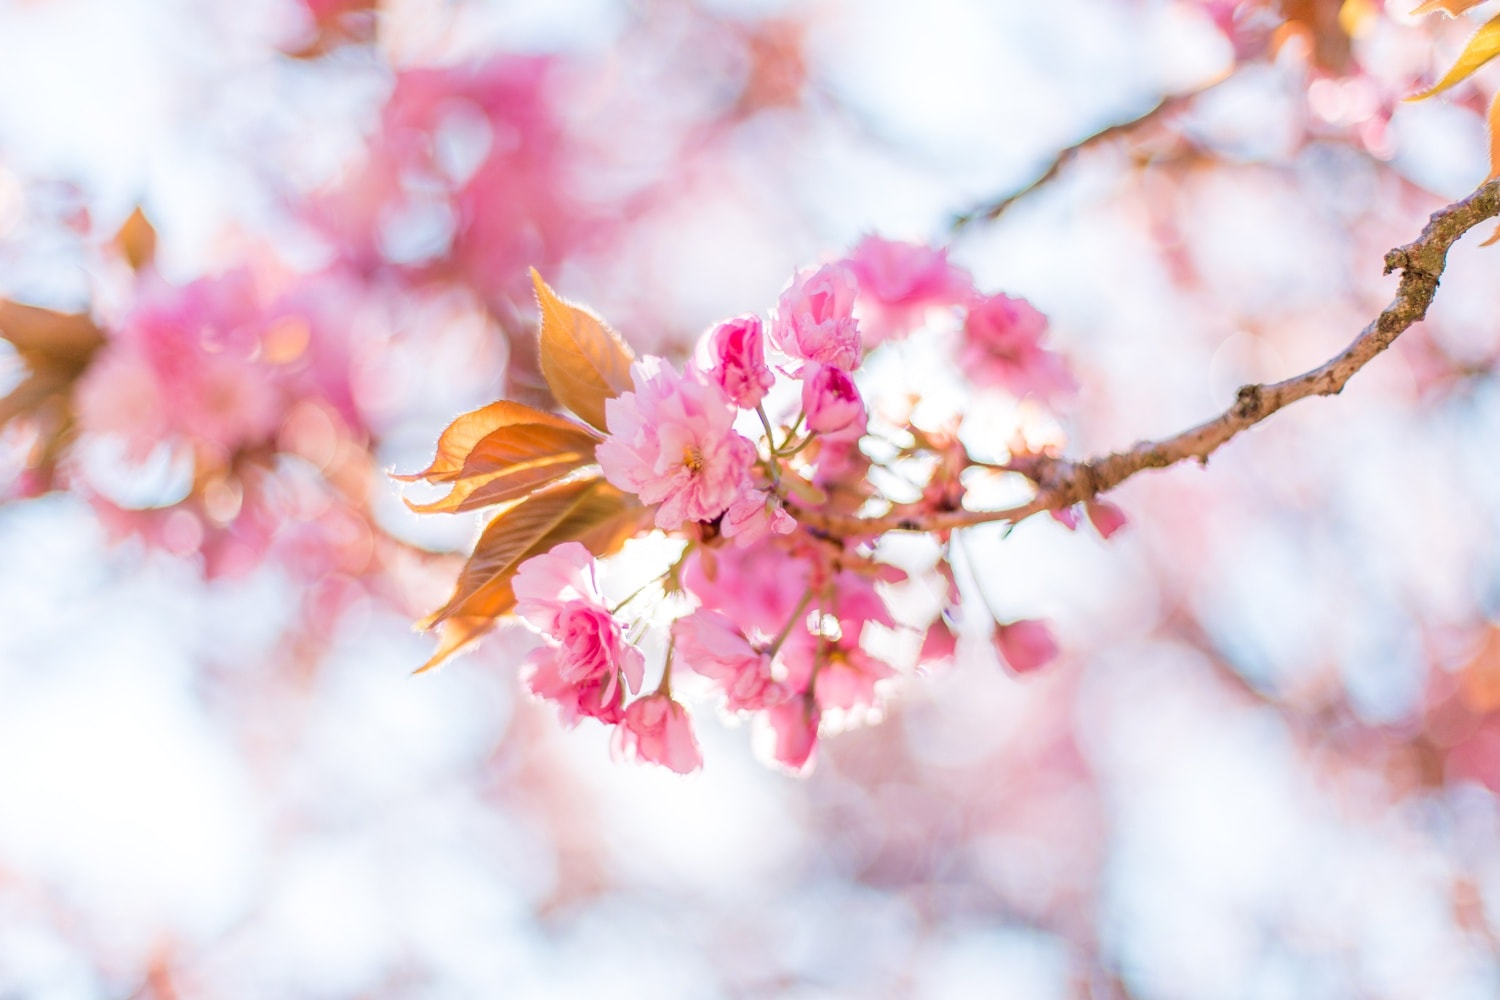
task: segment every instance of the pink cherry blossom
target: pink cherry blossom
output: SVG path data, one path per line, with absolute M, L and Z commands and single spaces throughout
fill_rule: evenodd
M 733 539 L 737 547 L 743 548 L 775 534 L 785 535 L 795 531 L 796 522 L 786 511 L 778 498 L 768 491 L 756 489 L 748 491 L 740 496 L 727 510 L 721 522 L 721 532 L 725 537 Z
M 79 384 L 79 416 L 86 431 L 123 437 L 132 457 L 143 457 L 162 437 L 193 442 L 222 462 L 240 448 L 266 441 L 279 425 L 285 401 L 275 369 L 257 358 L 260 349 L 262 304 L 249 272 L 237 271 L 218 278 L 203 279 L 181 288 L 157 281 L 142 288 L 137 306 L 124 318 L 107 347 Z
M 814 686 L 814 693 L 819 705 L 825 709 L 837 708 L 846 709 L 875 704 L 875 683 L 895 675 L 895 671 L 888 665 L 870 655 L 855 644 L 838 646 L 826 652 L 827 660 L 818 671 Z
M 691 721 L 684 707 L 666 694 L 658 693 L 638 699 L 625 708 L 622 722 L 615 732 L 615 748 L 623 755 L 662 765 L 679 774 L 687 774 L 703 766 L 701 751 L 691 728 Z
M 685 521 L 710 521 L 724 512 L 749 487 L 748 472 L 756 456 L 755 445 L 732 429 L 736 411 L 720 387 L 691 367 L 682 376 L 659 358 L 648 356 L 631 366 L 635 390 L 606 401 L 606 420 L 611 434 L 597 449 L 598 460 L 606 478 L 615 486 L 638 495 L 645 504 L 660 504 L 655 515 L 656 525 L 666 531 L 680 528 Z
M 1076 383 L 1061 357 L 1040 345 L 1047 327 L 1047 318 L 1023 299 L 997 294 L 992 296 L 976 296 L 968 305 L 959 360 L 963 372 L 977 385 L 999 387 L 1017 396 L 1035 395 L 1046 401 L 1076 391 Z
M 760 544 L 743 548 L 723 547 L 711 552 L 699 549 L 690 556 L 683 572 L 683 585 L 706 607 L 720 611 L 747 630 L 757 630 L 766 635 L 775 635 L 785 626 L 811 582 L 811 567 L 807 561 L 796 557 L 779 544 Z
M 860 291 L 861 329 L 866 347 L 871 347 L 886 340 L 904 336 L 920 324 L 928 310 L 962 304 L 973 293 L 972 279 L 968 272 L 948 262 L 946 251 L 918 244 L 888 240 L 871 234 L 861 241 L 844 263 L 856 277 Z
M 801 770 L 806 767 L 816 746 L 821 709 L 812 697 L 804 695 L 768 709 L 764 717 L 773 735 L 772 756 L 776 761 L 793 770 Z
M 560 71 L 557 57 L 503 54 L 450 65 L 414 67 L 397 72 L 367 159 L 354 167 L 344 181 L 315 200 L 307 212 L 349 262 L 366 271 L 388 266 L 413 279 L 463 282 L 498 304 L 523 281 L 527 265 L 549 271 L 568 249 L 617 225 L 579 199 L 569 177 L 587 154 L 571 137 L 553 99 Z M 398 237 L 406 220 L 421 221 L 432 236 L 411 246 Z
M 557 619 L 568 605 L 580 601 L 604 606 L 595 577 L 595 559 L 586 547 L 577 542 L 563 542 L 540 556 L 533 557 L 521 564 L 512 582 L 512 591 L 517 600 L 516 613 L 537 630 L 544 633 L 558 631 Z
M 625 689 L 638 690 L 642 684 L 644 661 L 640 651 L 625 640 L 621 628 L 600 597 L 593 574 L 593 558 L 581 544 L 569 541 L 521 564 L 511 586 L 517 598 L 517 612 L 546 642 L 527 659 L 527 679 L 534 693 L 559 704 L 569 724 L 583 714 L 609 722 L 618 722 Z
M 858 437 L 863 435 L 866 425 L 866 410 L 864 402 L 851 376 L 845 371 L 831 365 L 811 364 L 802 371 L 803 384 L 802 401 L 808 429 L 826 436 Z
M 1021 674 L 1031 673 L 1045 666 L 1058 656 L 1058 648 L 1050 628 L 1043 620 L 1023 619 L 1007 624 L 997 624 L 994 634 L 996 647 L 1004 661 L 1014 672 Z
M 793 357 L 851 370 L 859 364 L 861 353 L 860 332 L 852 311 L 858 285 L 852 273 L 840 265 L 827 265 L 814 272 L 799 274 L 780 298 L 771 333 L 773 342 L 784 352 Z
M 732 402 L 741 408 L 754 409 L 774 384 L 775 378 L 765 361 L 763 325 L 758 317 L 751 316 L 726 321 L 716 328 L 709 343 L 715 363 L 710 373 Z
M 791 693 L 772 676 L 772 659 L 764 649 L 757 648 L 731 619 L 717 611 L 700 609 L 674 623 L 675 654 L 678 660 L 697 673 L 716 682 L 726 697 L 726 707 L 732 711 L 755 711 L 783 702 Z
M 875 684 L 895 675 L 895 670 L 862 648 L 860 642 L 865 618 L 856 611 L 847 617 L 840 613 L 836 614 L 840 631 L 836 638 L 825 635 L 820 636 L 801 628 L 795 628 L 783 643 L 779 654 L 786 672 L 785 683 L 792 690 L 812 693 L 820 709 L 848 709 L 875 704 Z M 843 608 L 835 603 L 835 608 L 842 613 Z

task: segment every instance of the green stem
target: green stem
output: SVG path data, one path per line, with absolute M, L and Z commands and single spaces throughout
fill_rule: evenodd
M 809 587 L 786 624 L 766 651 L 768 656 L 773 658 L 787 639 L 796 624 L 803 616 L 805 611 L 813 596 L 813 588 Z
M 773 455 L 783 455 L 787 444 L 793 439 L 800 428 L 805 417 L 805 411 L 801 411 L 792 425 L 789 429 L 780 447 L 773 450 Z
M 767 445 L 770 455 L 766 468 L 773 485 L 779 485 L 780 479 L 780 472 L 772 426 L 762 404 L 757 403 L 756 412 L 761 422 L 766 434 Z
M 670 679 L 675 643 L 675 635 L 670 639 L 664 662 L 662 677 L 654 693 L 671 697 Z
M 638 597 L 649 588 L 654 585 L 659 584 L 665 575 L 664 574 L 646 582 L 625 598 L 609 609 L 611 616 L 615 615 L 622 609 Z
M 817 436 L 817 431 L 809 431 L 806 437 L 790 450 L 779 453 L 782 458 L 789 458 L 797 454 L 813 442 Z

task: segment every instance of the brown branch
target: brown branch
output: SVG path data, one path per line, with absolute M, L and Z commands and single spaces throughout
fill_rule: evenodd
M 955 233 L 974 222 L 996 220 L 1014 204 L 1055 179 L 1068 164 L 1081 152 L 1096 145 L 1127 136 L 1144 127 L 1181 109 L 1221 82 L 1223 78 L 1218 78 L 1199 88 L 1178 94 L 1163 96 L 1152 106 L 1137 117 L 1110 125 L 1059 151 L 1040 175 L 1022 187 L 991 201 L 983 203 L 955 216 L 950 223 L 950 231 Z
M 1144 470 L 1164 468 L 1191 458 L 1206 464 L 1209 456 L 1231 438 L 1288 405 L 1309 396 L 1337 394 L 1357 371 L 1392 344 L 1400 334 L 1424 317 L 1434 297 L 1449 249 L 1470 229 L 1500 214 L 1500 181 L 1487 182 L 1469 196 L 1434 213 L 1418 239 L 1385 255 L 1385 273 L 1402 272 L 1394 299 L 1344 351 L 1316 369 L 1275 384 L 1242 386 L 1233 405 L 1219 417 L 1163 440 L 1139 443 L 1127 450 L 1079 462 L 1057 459 L 1044 460 L 1036 470 L 1037 495 L 1025 504 L 997 511 L 958 511 L 934 514 L 907 508 L 875 519 L 834 514 L 798 507 L 793 512 L 799 522 L 816 531 L 840 537 L 867 537 L 890 531 L 941 531 L 1000 521 L 1015 523 L 1038 512 L 1060 509 L 1092 498 Z

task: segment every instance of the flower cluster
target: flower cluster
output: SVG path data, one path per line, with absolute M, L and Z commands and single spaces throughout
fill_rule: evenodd
M 616 728 L 616 750 L 685 773 L 702 764 L 690 713 L 674 688 L 707 690 L 729 715 L 751 718 L 773 760 L 792 771 L 808 767 L 823 731 L 877 714 L 886 686 L 906 668 L 953 656 L 963 597 L 945 551 L 952 532 L 934 529 L 945 548 L 932 570 L 947 598 L 925 625 L 901 618 L 895 589 L 909 574 L 883 559 L 876 544 L 885 530 L 926 530 L 930 519 L 964 510 L 964 473 L 974 467 L 954 424 L 937 430 L 872 412 L 862 387 L 867 357 L 922 330 L 933 335 L 972 387 L 1053 404 L 1074 387 L 1063 360 L 1044 345 L 1046 318 L 1022 299 L 984 293 L 940 250 L 871 236 L 844 259 L 795 275 L 769 319 L 745 315 L 715 325 L 683 369 L 653 355 L 636 359 L 596 318 L 569 307 L 542 284 L 544 370 L 568 373 L 557 394 L 581 413 L 590 411 L 602 436 L 549 414 L 480 411 L 490 422 L 444 432 L 449 444 L 485 435 L 457 472 L 441 472 L 441 457 L 425 475 L 464 496 L 506 482 L 507 469 L 474 457 L 492 452 L 523 457 L 535 444 L 518 426 L 546 426 L 576 450 L 593 447 L 597 473 L 538 450 L 533 463 L 556 463 L 558 483 L 501 512 L 480 546 L 516 541 L 506 525 L 555 515 L 569 530 L 535 543 L 510 580 L 517 614 L 543 637 L 525 668 L 531 691 L 556 704 L 569 725 L 586 716 Z M 595 555 L 607 555 L 621 536 L 611 526 L 623 518 L 629 535 L 649 525 L 680 540 L 679 554 L 656 580 L 611 610 L 594 582 Z M 1058 645 L 1044 622 L 995 618 L 990 634 L 998 656 L 1019 675 L 1055 659 Z M 666 652 L 654 687 L 647 685 L 645 656 L 628 637 L 637 627 L 616 616 L 648 590 L 658 597 L 652 618 L 671 618 Z M 916 499 L 902 500 L 879 486 L 878 471 L 921 481 Z M 472 615 L 475 595 L 461 589 L 431 623 Z M 1096 503 L 1087 513 L 1105 535 L 1119 526 L 1118 510 Z M 576 355 L 544 352 L 593 337 Z M 584 501 L 599 504 L 593 521 L 575 514 Z M 880 528 L 864 528 L 871 510 L 886 512 Z M 568 336 L 549 335 L 547 323 L 564 323 Z M 601 408 L 587 392 L 598 385 Z M 920 648 L 915 662 L 901 647 Z

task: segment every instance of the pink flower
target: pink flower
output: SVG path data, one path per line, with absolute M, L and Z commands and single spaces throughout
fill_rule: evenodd
M 794 690 L 811 693 L 820 709 L 847 709 L 875 704 L 875 683 L 895 675 L 893 668 L 861 649 L 860 640 L 866 618 L 854 613 L 845 618 L 843 605 L 835 603 L 835 613 L 841 632 L 837 638 L 821 637 L 800 628 L 794 629 L 782 645 L 780 656 L 786 671 L 786 684 Z
M 774 383 L 775 377 L 765 363 L 763 327 L 758 317 L 750 316 L 727 321 L 719 325 L 712 335 L 711 349 L 715 362 L 711 374 L 732 401 L 741 408 L 754 409 Z
M 727 510 L 721 523 L 721 531 L 724 536 L 733 539 L 737 547 L 744 548 L 767 537 L 772 533 L 785 535 L 795 531 L 796 522 L 785 510 L 779 500 L 767 490 L 749 490 L 740 496 Z
M 664 766 L 679 774 L 687 774 L 702 767 L 702 755 L 691 727 L 691 721 L 684 707 L 666 694 L 653 694 L 634 701 L 626 707 L 622 723 L 615 732 L 615 748 L 622 754 Z
M 770 708 L 764 715 L 773 735 L 772 756 L 776 761 L 794 770 L 801 770 L 806 766 L 815 748 L 821 715 L 821 710 L 812 697 L 800 697 Z
M 1045 400 L 1075 392 L 1076 384 L 1061 357 L 1040 345 L 1047 326 L 1046 318 L 1023 299 L 998 294 L 993 296 L 977 296 L 971 300 L 963 329 L 963 341 L 959 360 L 962 370 L 975 384 L 999 387 L 1019 397 L 1033 394 Z
M 860 288 L 861 328 L 866 346 L 871 347 L 888 339 L 904 336 L 919 324 L 929 309 L 962 304 L 973 292 L 972 278 L 965 270 L 948 262 L 946 251 L 917 244 L 888 240 L 872 235 L 863 239 L 844 263 L 856 277 Z
M 517 598 L 517 613 L 547 640 L 527 661 L 529 686 L 538 696 L 557 702 L 569 724 L 583 714 L 609 722 L 618 722 L 625 689 L 638 690 L 642 683 L 644 662 L 641 652 L 624 640 L 622 630 L 600 597 L 593 575 L 593 557 L 577 542 L 566 542 L 522 564 L 511 585 Z
M 344 259 L 363 271 L 390 266 L 422 281 L 463 284 L 498 303 L 524 285 L 528 264 L 549 273 L 572 248 L 619 225 L 583 200 L 568 176 L 584 152 L 570 134 L 554 98 L 560 61 L 557 57 L 501 54 L 438 67 L 414 67 L 397 72 L 366 157 L 342 182 L 314 200 L 309 210 L 312 223 L 322 229 Z M 412 241 L 408 219 L 425 238 Z
M 803 384 L 802 401 L 808 429 L 827 436 L 859 437 L 863 435 L 866 425 L 866 411 L 864 402 L 852 378 L 846 371 L 830 365 L 812 364 L 802 371 Z
M 1093 500 L 1086 503 L 1085 510 L 1090 521 L 1101 536 L 1106 540 L 1128 523 L 1126 516 L 1119 507 L 1107 501 Z
M 859 364 L 861 352 L 860 332 L 852 311 L 857 285 L 854 276 L 840 265 L 827 265 L 810 274 L 800 273 L 780 298 L 771 334 L 774 343 L 787 354 L 797 358 L 851 370 Z
M 772 675 L 771 656 L 751 643 L 742 630 L 728 617 L 716 611 L 701 609 L 673 623 L 676 658 L 697 673 L 716 682 L 726 696 L 726 707 L 733 711 L 755 711 L 783 702 L 791 695 Z
M 631 366 L 635 390 L 606 401 L 606 421 L 611 434 L 597 449 L 598 460 L 606 478 L 615 486 L 637 494 L 645 504 L 660 504 L 655 515 L 656 525 L 666 531 L 681 527 L 685 521 L 710 521 L 725 511 L 748 488 L 748 472 L 756 456 L 755 445 L 732 429 L 736 411 L 719 387 L 691 368 L 682 376 L 659 358 L 647 356 Z
M 755 629 L 766 635 L 773 635 L 780 631 L 791 616 L 810 583 L 811 567 L 808 561 L 794 556 L 779 545 L 765 544 L 739 548 L 725 547 L 715 550 L 698 549 L 689 558 L 683 573 L 683 584 L 705 607 L 720 611 L 747 630 Z
M 1004 661 L 1015 673 L 1024 674 L 1033 672 L 1047 665 L 1058 656 L 1058 647 L 1049 626 L 1044 621 L 1023 619 L 1007 624 L 996 624 L 994 636 L 996 647 Z
M 191 442 L 221 462 L 241 448 L 266 442 L 279 426 L 287 400 L 275 368 L 256 358 L 260 348 L 263 305 L 248 271 L 236 271 L 221 277 L 201 279 L 179 289 L 159 281 L 144 285 L 136 305 L 79 384 L 79 419 L 88 431 L 124 437 L 132 457 L 144 457 L 163 436 Z
M 820 707 L 845 709 L 873 705 L 875 700 L 875 686 L 878 681 L 894 676 L 895 672 L 890 666 L 866 653 L 857 645 L 852 643 L 834 648 L 824 653 L 828 658 L 816 675 L 814 693 Z

